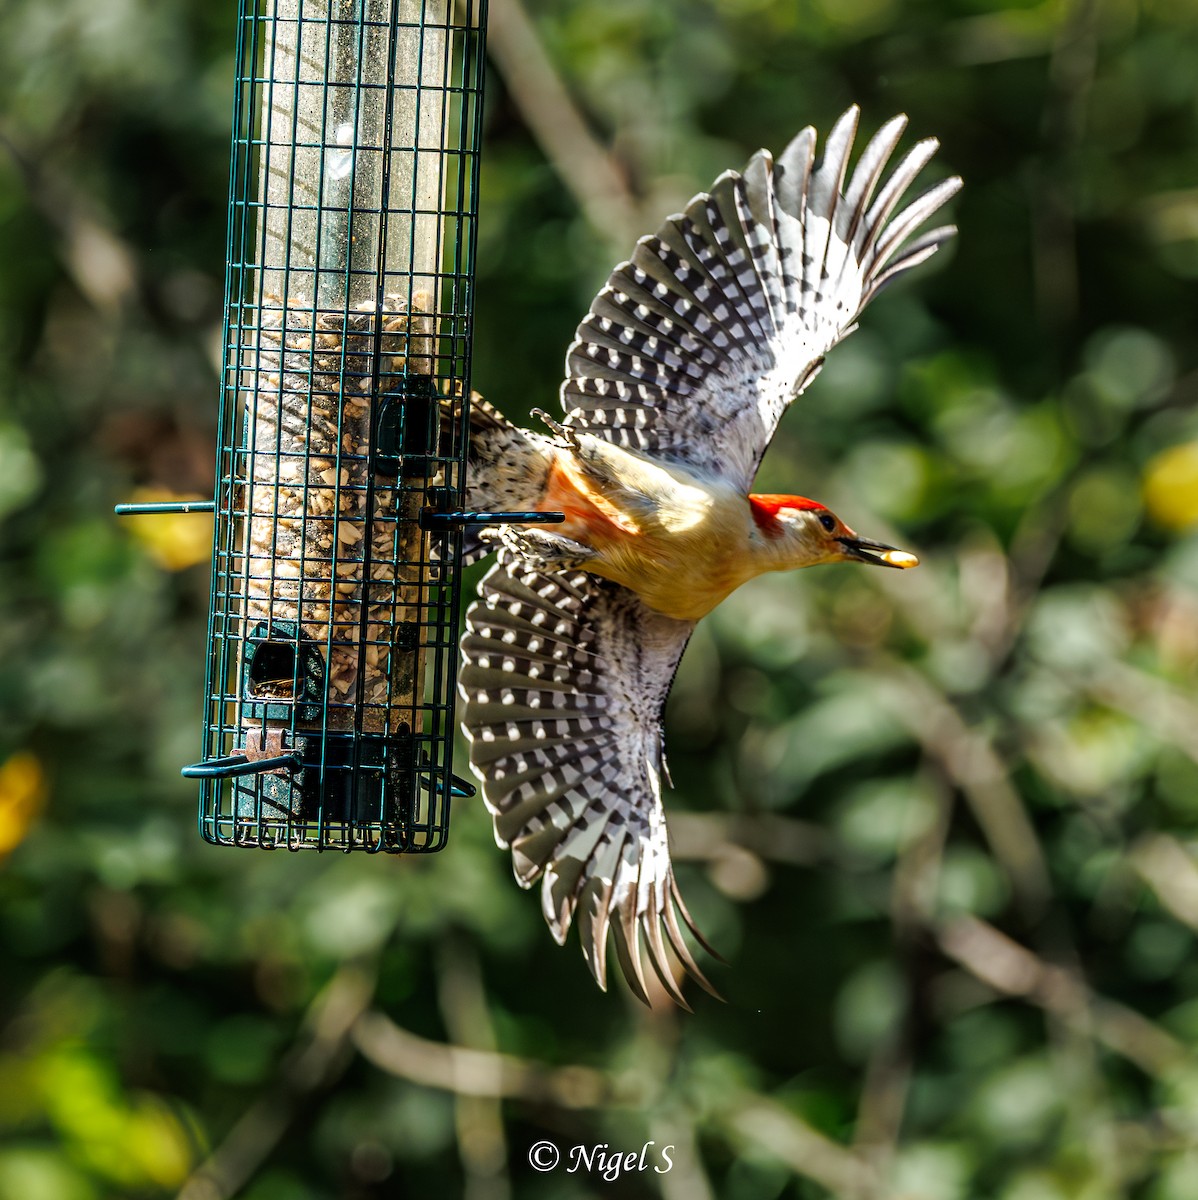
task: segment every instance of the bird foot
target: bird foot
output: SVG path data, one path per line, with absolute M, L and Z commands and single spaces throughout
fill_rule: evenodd
M 558 437 L 562 439 L 571 450 L 577 450 L 578 446 L 577 433 L 576 431 L 558 422 L 545 411 L 539 408 L 530 409 L 530 414 L 538 418 Z
M 500 526 L 487 529 L 482 536 L 507 550 L 531 569 L 545 571 L 567 571 L 581 568 L 594 559 L 594 552 L 588 547 L 572 539 L 537 528 L 526 528 L 511 526 Z

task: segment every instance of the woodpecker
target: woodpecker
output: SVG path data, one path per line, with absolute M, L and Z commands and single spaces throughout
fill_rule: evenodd
M 567 349 L 561 423 L 535 409 L 547 432 L 521 429 L 479 399 L 471 405 L 466 501 L 472 509 L 562 511 L 564 525 L 495 529 L 472 537 L 466 555 L 500 551 L 467 614 L 459 679 L 463 727 L 499 845 L 511 849 L 516 879 L 527 889 L 540 879 L 543 914 L 559 944 L 576 923 L 588 967 L 604 989 L 609 936 L 633 993 L 648 1004 L 642 957 L 646 957 L 671 997 L 686 1006 L 664 942 L 701 986 L 713 991 L 683 937 L 682 924 L 709 950 L 684 904 L 672 871 L 662 800 L 664 703 L 695 624 L 739 585 L 761 573 L 842 561 L 903 568 L 917 565 L 916 555 L 861 537 L 825 506 L 803 496 L 752 494 L 754 474 L 785 410 L 818 373 L 828 351 L 851 330 L 864 305 L 895 275 L 927 259 L 956 229 L 946 225 L 912 237 L 961 186 L 957 177 L 937 182 L 896 215 L 901 200 L 939 145 L 933 138 L 918 142 L 882 180 L 908 120 L 896 115 L 869 141 L 846 184 L 846 170 L 859 119 L 856 106 L 838 119 L 815 166 L 816 132 L 802 129 L 777 160 L 761 149 L 741 173 L 726 172 L 615 267 Z

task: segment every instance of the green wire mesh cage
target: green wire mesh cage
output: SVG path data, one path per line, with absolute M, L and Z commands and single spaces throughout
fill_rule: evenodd
M 201 829 L 206 839 L 220 843 L 404 850 L 438 850 L 447 836 L 451 775 L 454 648 L 460 594 L 453 532 L 431 532 L 424 511 L 447 507 L 460 488 L 464 453 L 462 431 L 439 421 L 439 397 L 467 396 L 483 61 L 482 14 L 478 0 L 241 0 L 228 249 L 227 308 L 210 640 L 205 761 L 186 772 L 201 776 Z
M 201 781 L 200 826 L 205 840 L 226 845 L 384 851 L 433 851 L 447 840 L 450 797 L 472 791 L 450 773 L 462 513 L 455 510 L 464 470 L 486 0 L 241 0 L 239 13 L 214 546 L 203 759 L 182 772 Z

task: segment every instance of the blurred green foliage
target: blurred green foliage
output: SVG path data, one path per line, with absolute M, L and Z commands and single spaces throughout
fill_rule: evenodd
M 449 850 L 425 862 L 237 853 L 202 846 L 178 765 L 196 756 L 208 581 L 106 514 L 135 488 L 211 492 L 234 7 L 191 0 L 7 0 L 0 8 L 0 611 L 0 1198 L 67 1200 L 174 1195 L 209 1153 L 241 1170 L 247 1200 L 446 1196 L 936 1200 L 1190 1200 L 1198 1194 L 1198 540 L 1198 355 L 1193 338 L 1198 258 L 1198 5 L 1191 0 L 562 0 L 529 5 L 547 54 L 625 178 L 645 231 L 725 168 L 860 101 L 867 133 L 897 110 L 944 143 L 934 171 L 964 175 L 957 243 L 877 301 L 782 428 L 758 487 L 818 495 L 861 531 L 918 549 L 924 566 L 906 574 L 834 568 L 756 580 L 699 627 L 668 712 L 675 844 L 687 901 L 731 966 L 712 970 L 729 1003 L 697 999 L 693 1018 L 595 991 L 576 949 L 553 946 L 532 897 L 519 893 L 479 804 L 460 806 Z M 589 226 L 501 76 L 490 74 L 474 382 L 514 417 L 551 401 L 574 326 L 619 253 L 614 229 Z M 675 1170 L 602 1178 L 527 1169 L 529 1146 L 546 1137 L 564 1146 L 674 1144 Z M 421 1075 L 421 1057 L 449 1041 L 544 1072 L 495 1100 L 496 1074 Z M 381 1050 L 392 1022 L 417 1039 Z M 196 1179 L 188 1200 L 229 1194 Z

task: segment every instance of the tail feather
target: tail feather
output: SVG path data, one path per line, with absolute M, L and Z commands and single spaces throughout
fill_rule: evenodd
M 513 429 L 518 428 L 495 407 L 487 401 L 477 392 L 471 392 L 469 404 L 469 427 L 472 433 L 496 429 Z M 451 424 L 455 427 L 461 423 L 463 411 L 467 406 L 461 394 L 441 398 L 440 415 L 443 429 Z
M 548 439 L 518 426 L 477 393 L 472 393 L 468 407 L 468 443 L 464 506 L 473 511 L 529 511 L 538 508 L 543 498 L 549 463 L 547 453 Z M 441 398 L 440 413 L 443 446 L 453 446 L 467 405 L 461 396 Z M 464 533 L 462 561 L 468 564 L 485 556 L 493 547 L 482 538 L 478 527 L 468 527 Z

